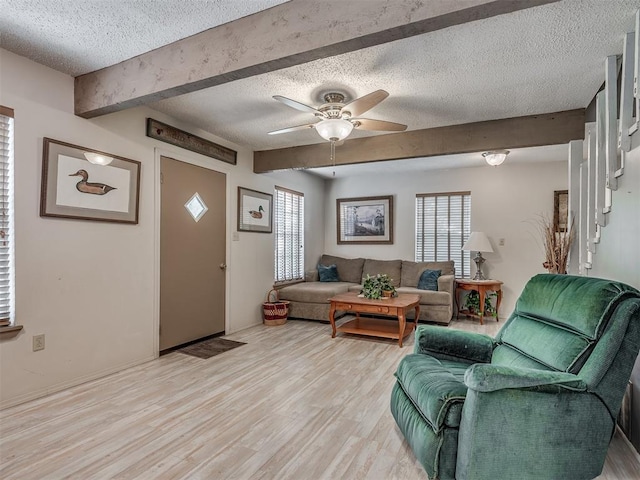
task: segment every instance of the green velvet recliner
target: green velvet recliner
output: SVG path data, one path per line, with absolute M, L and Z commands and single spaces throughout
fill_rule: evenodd
M 547 480 L 592 479 L 601 473 L 622 400 L 640 345 L 640 291 L 624 284 L 601 279 L 564 275 L 541 274 L 534 277 L 528 282 L 517 302 L 515 310 L 495 338 L 484 335 L 435 326 L 419 326 L 415 334 L 414 352 L 401 360 L 396 373 L 397 381 L 392 391 L 391 411 L 401 431 L 431 479 L 520 480 L 524 479 Z

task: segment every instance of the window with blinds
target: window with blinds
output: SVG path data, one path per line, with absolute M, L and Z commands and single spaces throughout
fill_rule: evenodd
M 275 191 L 274 226 L 275 234 L 275 282 L 283 282 L 299 280 L 304 279 L 304 194 L 276 186 Z
M 12 230 L 13 222 L 13 184 L 12 180 L 13 170 L 13 121 L 14 113 L 12 109 L 0 105 L 0 326 L 5 326 L 13 322 L 13 234 Z
M 470 235 L 470 222 L 471 192 L 451 192 L 449 193 L 425 194 L 416 194 L 416 250 L 415 255 L 416 261 L 440 261 L 453 260 L 455 264 L 455 271 L 456 277 L 470 277 L 470 252 L 462 251 L 462 247 Z

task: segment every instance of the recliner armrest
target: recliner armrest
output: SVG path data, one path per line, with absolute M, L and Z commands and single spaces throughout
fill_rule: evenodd
M 465 371 L 464 382 L 468 388 L 480 392 L 490 392 L 498 390 L 541 387 L 537 390 L 543 390 L 547 387 L 555 391 L 559 388 L 575 391 L 586 391 L 587 387 L 586 383 L 575 374 L 524 368 L 511 367 L 488 364 L 474 364 Z
M 487 363 L 491 361 L 494 344 L 493 339 L 487 335 L 451 329 L 444 327 L 425 325 L 419 325 L 416 331 L 415 338 L 414 353 L 419 353 L 431 355 L 437 358 L 441 358 L 467 361 L 471 363 Z

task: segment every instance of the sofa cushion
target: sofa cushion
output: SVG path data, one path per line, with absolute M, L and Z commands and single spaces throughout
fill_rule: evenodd
M 441 274 L 441 270 L 432 270 L 428 269 L 423 271 L 420 277 L 417 288 L 421 290 L 427 290 L 438 291 L 438 279 Z
M 454 261 L 428 262 L 422 262 L 402 261 L 401 272 L 401 286 L 412 287 L 417 287 L 420 278 L 423 271 L 428 270 L 440 270 L 442 276 L 449 275 L 455 275 Z
M 306 282 L 310 282 L 319 281 L 319 277 L 318 270 L 316 267 L 316 269 L 305 271 L 304 276 L 304 281 Z
M 458 427 L 460 423 L 462 408 L 466 396 L 467 388 L 461 378 L 469 364 L 460 363 L 458 367 L 452 368 L 454 362 L 449 361 L 446 366 L 436 358 L 422 354 L 409 354 L 402 359 L 395 374 L 400 386 L 424 419 L 437 434 L 445 427 Z
M 334 264 L 327 266 L 322 265 L 318 264 L 317 268 L 318 270 L 319 282 L 338 282 L 339 280 L 337 269 L 337 266 Z
M 353 285 L 352 283 L 342 282 L 303 282 L 284 287 L 279 290 L 279 299 L 296 302 L 313 303 L 329 303 L 329 299 L 334 296 L 348 291 L 349 286 Z
M 364 262 L 364 258 L 356 258 L 350 259 L 328 255 L 325 254 L 321 257 L 320 264 L 327 266 L 335 264 L 337 268 L 339 280 L 342 282 L 348 282 L 360 284 L 363 276 L 362 271 Z
M 415 287 L 400 287 L 396 289 L 398 293 L 418 294 L 420 297 L 420 304 L 425 305 L 438 305 L 449 306 L 451 303 L 451 295 L 447 292 L 436 291 L 426 290 L 422 290 Z
M 375 276 L 378 274 L 386 274 L 391 278 L 393 287 L 400 287 L 402 260 L 381 260 L 365 259 L 362 273 L 362 277 L 357 281 L 362 282 L 362 278 L 366 278 L 366 275 Z

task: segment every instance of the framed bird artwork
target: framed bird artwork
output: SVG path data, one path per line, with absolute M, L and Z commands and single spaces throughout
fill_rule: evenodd
M 97 221 L 137 224 L 141 166 L 140 162 L 48 138 L 43 138 L 43 156 L 40 213 L 41 217 L 55 217 Z
M 272 233 L 272 203 L 273 195 L 242 187 L 238 187 L 238 231 L 243 231 L 263 233 Z

